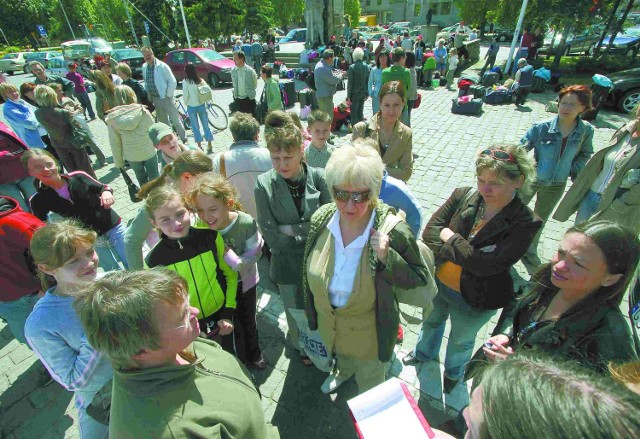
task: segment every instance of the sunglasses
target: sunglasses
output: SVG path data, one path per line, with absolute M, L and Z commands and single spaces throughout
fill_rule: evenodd
M 513 164 L 517 164 L 515 157 L 511 154 L 505 151 L 492 149 L 486 149 L 480 153 L 480 157 L 489 156 L 496 160 L 508 162 Z
M 351 192 L 339 190 L 334 188 L 333 192 L 335 200 L 341 202 L 348 202 L 349 199 L 358 204 L 368 202 L 371 196 L 371 191 L 355 192 Z

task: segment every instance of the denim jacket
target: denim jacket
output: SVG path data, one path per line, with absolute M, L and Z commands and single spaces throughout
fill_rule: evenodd
M 547 121 L 534 124 L 521 139 L 521 144 L 530 152 L 533 148 L 537 166 L 537 182 L 542 185 L 552 185 L 565 183 L 569 176 L 574 180 L 593 154 L 593 148 L 592 144 L 594 132 L 593 126 L 579 118 L 577 126 L 569 136 L 564 153 L 561 158 L 562 136 L 558 126 L 558 116 Z

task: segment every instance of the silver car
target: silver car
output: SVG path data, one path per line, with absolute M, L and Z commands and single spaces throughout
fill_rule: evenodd
M 0 72 L 5 72 L 12 76 L 17 70 L 19 72 L 23 70 L 26 63 L 25 56 L 28 52 L 17 52 L 15 53 L 11 53 L 4 55 L 0 61 Z

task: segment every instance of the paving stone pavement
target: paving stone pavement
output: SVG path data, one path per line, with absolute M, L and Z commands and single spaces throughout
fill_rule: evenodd
M 422 106 L 412 112 L 414 169 L 409 185 L 421 203 L 425 222 L 448 197 L 455 187 L 474 185 L 474 157 L 477 152 L 495 143 L 516 143 L 532 123 L 552 117 L 544 111 L 544 104 L 555 97 L 553 93 L 530 94 L 526 105 L 517 109 L 514 105 L 493 106 L 485 105 L 481 116 L 454 115 L 450 112 L 451 100 L 457 94 L 439 87 L 435 90 L 422 90 Z M 356 438 L 348 413 L 346 401 L 357 394 L 354 380 L 345 384 L 333 395 L 324 395 L 318 390 L 326 375 L 315 369 L 302 366 L 294 350 L 285 342 L 286 324 L 282 303 L 276 288 L 268 279 L 268 268 L 264 260 L 259 264 L 262 277 L 258 290 L 258 324 L 262 347 L 269 366 L 267 370 L 255 373 L 255 379 L 260 388 L 266 418 L 279 427 L 282 439 L 315 438 Z M 38 381 L 40 368 L 35 357 L 27 347 L 16 342 L 4 324 L 0 321 L 0 438 L 74 438 L 79 436 L 71 394 L 55 383 L 41 388 Z M 441 390 L 442 364 L 435 362 L 424 363 L 420 368 L 404 367 L 397 358 L 389 364 L 388 375 L 398 377 L 407 383 L 430 423 L 436 426 L 448 419 L 469 401 L 466 386 L 459 386 L 443 400 Z M 130 220 L 141 205 L 130 203 L 125 183 L 111 164 L 97 172 L 99 179 L 114 188 L 116 197 L 115 209 L 126 220 Z M 594 147 L 603 147 L 614 131 L 628 119 L 625 115 L 603 110 L 595 122 Z M 406 331 L 403 345 L 396 348 L 399 359 L 417 343 L 421 319 L 416 310 L 402 306 L 402 320 Z M 573 221 L 562 224 L 550 219 L 541 240 L 541 255 L 548 260 L 563 232 Z M 107 157 L 111 157 L 106 128 L 103 122 L 97 120 L 88 124 Z M 215 101 L 226 109 L 232 98 L 230 86 L 214 90 Z M 232 142 L 229 129 L 215 135 L 214 151 L 224 150 Z M 476 348 L 482 343 L 495 323 L 495 317 L 480 333 L 476 341 Z M 16 85 L 34 78 L 30 75 L 17 75 L 9 79 Z M 351 136 L 341 132 L 338 144 L 345 144 Z M 527 276 L 519 262 L 515 268 L 519 275 Z M 370 100 L 365 106 L 365 117 L 371 116 Z M 347 96 L 342 90 L 335 99 L 336 103 Z M 440 357 L 444 358 L 444 342 Z M 297 106 L 290 111 L 299 111 Z

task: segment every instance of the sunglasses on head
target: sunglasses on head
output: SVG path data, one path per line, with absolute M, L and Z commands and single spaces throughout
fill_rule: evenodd
M 349 199 L 353 200 L 354 203 L 364 203 L 369 201 L 371 196 L 371 191 L 355 192 L 351 192 L 339 190 L 334 188 L 333 192 L 335 200 L 341 202 L 348 202 Z
M 480 157 L 489 156 L 496 160 L 508 162 L 513 164 L 517 164 L 515 157 L 511 154 L 505 151 L 501 150 L 490 149 L 486 149 L 480 153 Z

